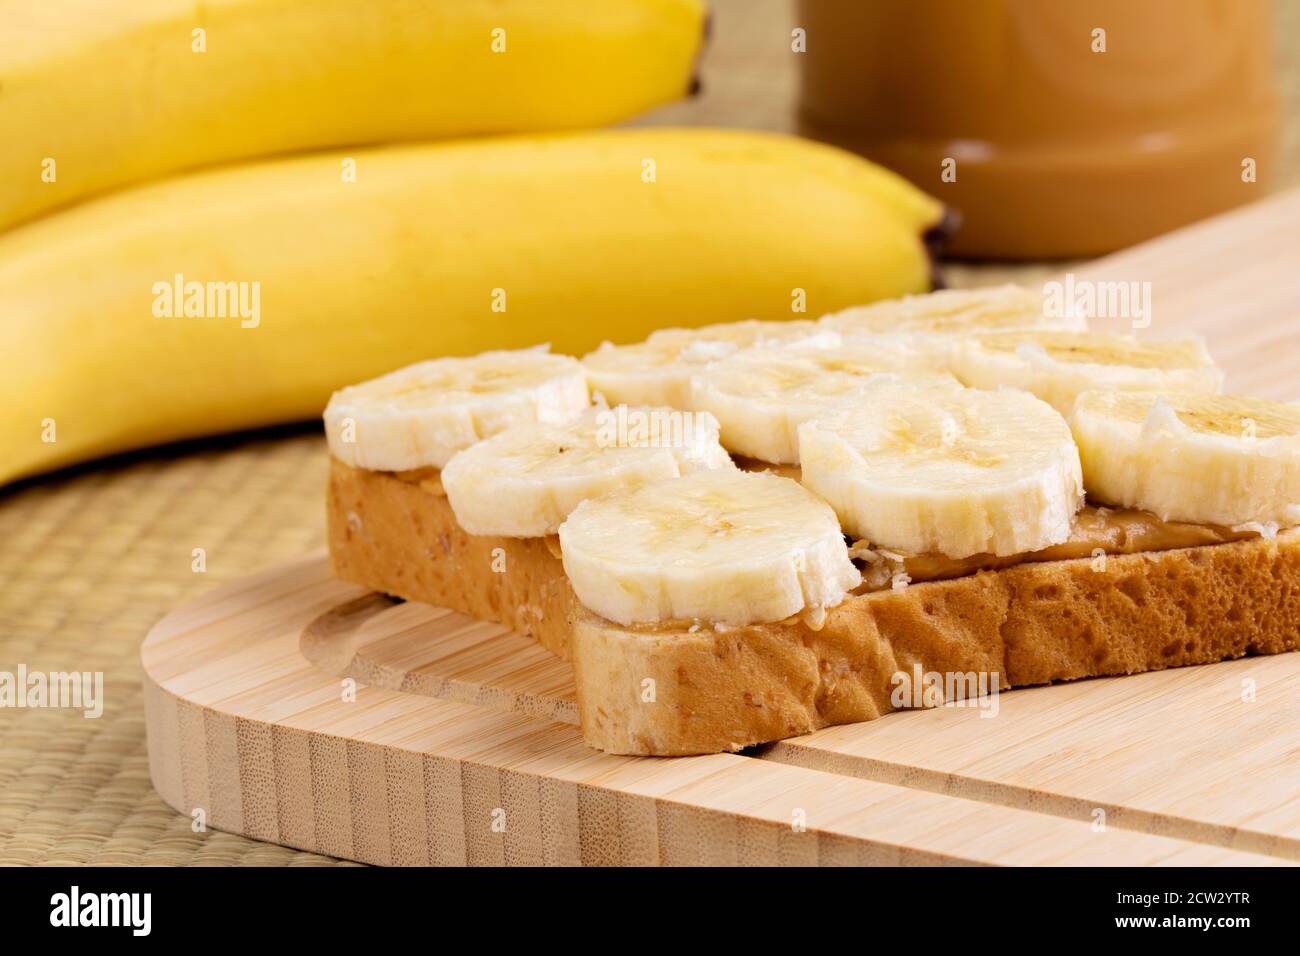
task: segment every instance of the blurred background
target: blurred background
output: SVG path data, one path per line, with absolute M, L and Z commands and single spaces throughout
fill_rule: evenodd
M 633 124 L 734 126 L 797 133 L 853 148 L 897 170 L 966 215 L 945 268 L 950 284 L 961 287 L 1036 280 L 1086 258 L 1118 249 L 1242 202 L 1246 192 L 1226 193 L 1212 187 L 1207 165 L 1261 152 L 1261 185 L 1272 192 L 1300 185 L 1300 5 L 1283 0 L 1184 2 L 1180 0 L 1064 0 L 1052 4 L 993 0 L 856 3 L 837 0 L 721 0 L 713 4 L 714 28 L 702 68 L 702 95 L 655 110 Z M 1103 23 L 1116 35 L 1142 38 L 1107 48 L 1104 77 L 1090 48 L 1066 45 L 1086 25 Z M 1001 154 L 955 153 L 963 173 L 954 184 L 941 183 L 938 157 L 960 149 L 973 130 L 983 132 Z M 807 53 L 790 56 L 792 32 L 809 31 Z M 899 139 L 935 145 L 910 156 L 896 145 Z M 1002 28 L 1008 18 L 1019 19 L 1018 42 L 1008 42 Z M 964 176 L 983 159 L 989 174 Z
M 1236 156 L 1243 141 L 1260 144 L 1260 187 L 1275 192 L 1300 185 L 1300 2 L 1277 0 L 1272 28 L 1248 4 L 1154 0 L 1135 27 L 1153 39 L 1150 55 L 1114 48 L 1132 75 L 1117 88 L 1040 42 L 992 47 L 976 34 L 980 10 L 1003 5 L 971 1 L 958 5 L 973 21 L 955 30 L 930 3 L 827 3 L 817 0 L 714 0 L 709 41 L 701 65 L 702 93 L 624 122 L 627 126 L 719 126 L 812 134 L 891 160 L 926 191 L 967 209 L 967 230 L 944 269 L 951 286 L 1035 283 L 1090 257 L 1239 201 L 1240 194 L 1186 186 L 1206 157 Z M 166 611 L 194 595 L 323 545 L 323 492 L 328 459 L 317 422 L 131 452 L 20 481 L 0 490 L 0 667 L 21 660 L 33 669 L 105 671 L 108 702 L 101 720 L 53 710 L 0 713 L 0 864 L 231 864 L 344 865 L 336 861 L 213 831 L 199 833 L 158 799 L 148 781 L 137 652 L 143 635 Z M 943 191 L 930 122 L 945 110 L 977 122 L 1002 149 L 993 156 L 963 133 L 957 146 L 959 203 Z M 1047 213 L 1049 185 L 1034 181 L 1034 168 L 1060 169 L 1082 150 L 1093 156 L 1073 202 Z M 1111 136 L 1158 114 L 1177 103 L 1175 150 L 1152 140 L 1137 156 L 1125 150 L 1132 135 Z M 966 64 L 989 88 L 938 82 L 920 60 Z M 809 31 L 807 54 L 791 55 L 794 32 L 814 22 L 846 42 L 818 47 L 818 31 Z M 1036 4 L 1041 40 L 1052 35 L 1049 21 L 1073 3 Z M 1119 208 L 1098 208 L 1093 189 L 1127 189 Z M 1068 104 L 1053 121 L 1028 119 L 1045 98 Z M 1208 91 L 1183 78 L 1211 68 L 1226 78 Z M 891 37 L 876 54 L 864 51 L 863 36 Z M 194 548 L 204 548 L 207 568 L 197 574 L 191 561 Z M 1186 161 L 1164 169 L 1152 160 L 1171 153 Z M 1140 3 L 1097 4 L 1120 16 Z M 808 71 L 809 93 L 801 111 L 801 70 Z M 1047 60 L 1026 62 L 1032 50 Z

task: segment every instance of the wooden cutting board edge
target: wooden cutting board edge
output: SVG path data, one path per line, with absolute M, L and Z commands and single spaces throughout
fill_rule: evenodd
M 682 759 L 608 756 L 586 747 L 575 727 L 514 713 L 358 684 L 349 700 L 342 680 L 309 663 L 299 650 L 304 631 L 332 610 L 364 599 L 364 591 L 329 578 L 327 561 L 319 553 L 224 588 L 163 618 L 142 644 L 150 772 L 163 800 L 201 825 L 300 848 L 378 864 L 888 864 L 1277 865 L 1282 858 L 951 796 L 731 753 Z M 437 620 L 420 640 L 436 645 Z M 444 617 L 452 634 L 462 623 Z

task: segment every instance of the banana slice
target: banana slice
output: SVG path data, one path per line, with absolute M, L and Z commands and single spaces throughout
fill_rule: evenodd
M 562 522 L 582 501 L 621 488 L 631 488 L 701 470 L 736 468 L 718 441 L 719 425 L 711 414 L 668 409 L 619 406 L 612 409 L 594 409 L 564 425 L 520 424 L 454 455 L 441 473 L 442 484 L 458 522 L 469 534 L 535 537 L 555 534 Z
M 390 472 L 445 465 L 456 452 L 518 423 L 561 423 L 581 413 L 590 403 L 585 375 L 578 360 L 537 349 L 487 352 L 468 358 L 445 358 L 421 362 L 334 393 L 323 414 L 330 454 L 350 466 Z
M 747 320 L 738 322 L 717 324 L 693 329 L 669 328 L 653 332 L 645 342 L 628 345 L 605 343 L 582 359 L 592 388 L 610 402 L 643 405 L 665 405 L 689 409 L 691 376 L 709 365 L 742 349 L 810 339 L 831 346 L 839 342 L 838 336 L 807 320 L 775 321 Z
M 953 348 L 951 369 L 966 385 L 984 389 L 1006 385 L 1032 392 L 1068 416 L 1078 393 L 1091 389 L 1134 390 L 1146 389 L 1209 392 L 1220 392 L 1224 373 L 1215 366 L 1202 340 L 1196 338 L 1162 341 L 1140 341 L 1127 336 L 1045 331 L 1023 331 L 977 334 L 961 340 Z
M 1300 524 L 1300 406 L 1249 398 L 1195 393 L 1120 392 L 1094 391 L 1079 395 L 1070 423 L 1082 458 L 1085 487 L 1092 498 L 1105 503 L 1145 509 L 1165 520 L 1234 526 L 1256 524 L 1259 530 Z
M 713 364 L 692 378 L 691 407 L 711 411 L 721 424 L 723 444 L 734 453 L 771 463 L 798 464 L 798 425 L 852 401 L 863 401 L 874 385 L 906 379 L 945 383 L 958 388 L 958 381 L 945 371 L 935 368 L 929 356 L 899 336 L 861 336 L 846 340 L 839 348 L 824 348 L 818 343 L 802 343 L 782 348 L 745 349 Z
M 748 320 L 718 323 L 694 327 L 668 327 L 653 331 L 646 339 L 647 343 L 687 346 L 697 341 L 724 342 L 742 347 L 791 341 L 816 334 L 819 330 L 818 322 L 810 320 Z
M 977 331 L 1053 328 L 1081 331 L 1086 329 L 1086 319 L 1079 315 L 1055 317 L 1046 313 L 1043 294 L 1014 285 L 974 290 L 946 290 L 923 295 L 915 295 L 852 308 L 828 315 L 819 320 L 822 325 L 845 334 L 924 333 L 960 334 Z
M 802 482 L 834 507 L 849 535 L 889 549 L 959 558 L 975 554 L 1011 555 L 1041 549 L 1069 538 L 1072 518 L 1083 502 L 1079 457 L 1066 422 L 1052 407 L 1027 393 L 1013 390 L 985 391 L 938 386 L 900 385 L 875 389 L 869 400 L 799 427 Z
M 582 502 L 559 529 L 564 569 L 581 603 L 601 616 L 624 625 L 695 619 L 718 624 L 739 625 L 780 620 L 805 610 L 819 611 L 837 604 L 860 582 L 832 509 L 794 481 L 771 474 L 736 471 L 706 471 Z

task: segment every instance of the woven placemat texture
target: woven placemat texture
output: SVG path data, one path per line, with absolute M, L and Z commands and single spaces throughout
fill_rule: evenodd
M 21 662 L 31 671 L 103 671 L 104 714 L 96 720 L 69 709 L 0 710 L 0 864 L 332 864 L 338 861 L 212 831 L 193 833 L 190 820 L 165 806 L 151 788 L 145 746 L 138 647 L 144 634 L 166 611 L 198 593 L 323 544 L 323 495 L 326 459 L 323 439 L 300 429 L 295 433 L 217 442 L 129 458 L 30 483 L 3 494 L 0 507 L 0 668 L 12 671 Z M 206 571 L 193 571 L 195 548 L 204 550 Z
M 194 833 L 189 819 L 164 806 L 150 785 L 145 744 L 138 649 L 146 630 L 169 610 L 195 594 L 322 546 L 326 451 L 317 429 L 305 427 L 139 454 L 36 480 L 0 492 L 0 670 L 103 671 L 105 703 L 102 717 L 90 720 L 73 710 L 0 710 L 0 864 L 342 865 L 339 861 L 213 831 Z M 782 2 L 737 0 L 718 4 L 715 51 L 704 76 L 715 92 L 686 115 L 670 112 L 676 121 L 719 122 L 735 110 L 748 125 L 770 125 L 747 113 L 757 106 L 782 108 L 789 101 L 792 77 L 765 63 L 773 23 L 783 32 L 790 13 Z M 1300 3 L 1283 4 L 1278 35 L 1292 38 L 1296 48 L 1284 52 L 1284 84 L 1290 111 L 1286 156 L 1289 182 L 1300 180 Z M 961 266 L 948 273 L 955 285 L 1039 280 L 1061 264 L 1018 267 Z M 206 571 L 191 570 L 196 547 L 206 554 Z M 714 68 L 739 70 L 730 85 Z

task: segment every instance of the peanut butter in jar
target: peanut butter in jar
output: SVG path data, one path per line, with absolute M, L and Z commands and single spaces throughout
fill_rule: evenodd
M 1120 248 L 1261 196 L 1277 152 L 1280 112 L 1275 75 L 1271 0 L 800 0 L 797 24 L 805 30 L 800 109 L 801 132 L 854 150 L 899 172 L 961 213 L 964 222 L 948 248 L 957 255 L 1015 258 L 1084 257 Z

